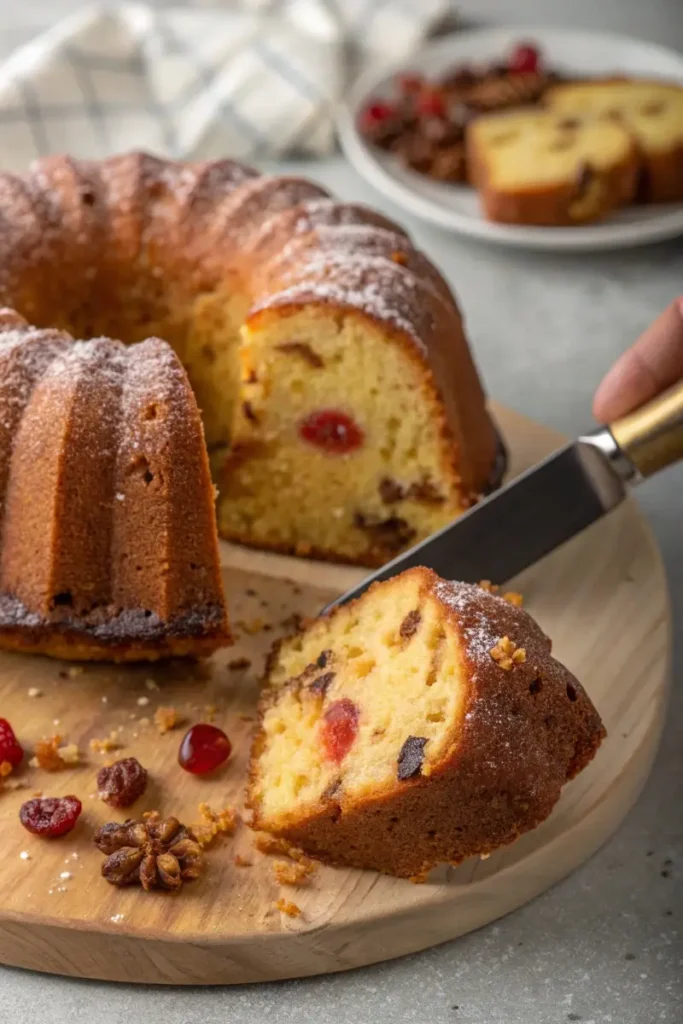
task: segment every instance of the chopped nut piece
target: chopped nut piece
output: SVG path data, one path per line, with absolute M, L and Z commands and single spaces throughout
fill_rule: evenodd
M 96 753 L 106 753 L 120 749 L 122 746 L 118 730 L 112 730 L 108 737 L 100 738 L 94 738 L 89 741 L 89 746 L 90 750 Z
M 524 648 L 517 648 L 516 644 L 508 637 L 506 636 L 499 640 L 495 646 L 491 649 L 490 654 L 494 661 L 496 661 L 501 669 L 508 671 L 512 669 L 513 665 L 523 663 L 526 659 L 526 652 Z
M 143 707 L 149 705 L 149 697 L 144 695 L 137 698 L 137 705 Z
M 503 594 L 503 599 L 513 606 L 518 607 L 522 607 L 524 602 L 523 595 L 518 592 L 510 591 Z
M 324 362 L 318 353 L 314 351 L 308 343 L 303 342 L 285 342 L 277 345 L 276 348 L 285 353 L 290 353 L 297 354 L 303 358 L 312 368 L 323 368 Z
M 201 849 L 192 831 L 173 817 L 162 819 L 157 812 L 147 812 L 140 821 L 130 820 L 124 823 L 111 822 L 101 827 L 94 837 L 94 843 L 107 858 L 102 867 L 102 875 L 111 884 L 118 887 L 140 884 L 146 892 L 155 888 L 176 891 L 181 888 L 184 881 L 194 880 L 199 876 L 202 865 Z
M 13 765 L 8 761 L 4 761 L 0 763 L 0 779 L 5 778 L 11 773 L 13 769 Z
M 229 662 L 227 667 L 229 671 L 236 671 L 245 670 L 251 667 L 251 660 L 245 657 L 240 657 Z
M 38 698 L 43 696 L 43 692 L 39 688 L 35 687 L 31 687 L 27 692 L 27 696 L 30 698 Z
M 154 716 L 154 722 L 162 736 L 180 724 L 182 720 L 175 707 L 171 706 L 159 706 L 156 710 Z
M 307 858 L 303 858 L 296 863 L 290 863 L 283 861 L 276 861 L 273 866 L 273 871 L 276 881 L 281 885 L 299 886 L 305 884 L 318 866 L 311 860 Z
M 301 909 L 294 903 L 282 898 L 280 898 L 275 904 L 275 908 L 286 915 L 293 918 L 301 916 Z
M 493 584 L 489 579 L 480 580 L 478 586 L 482 589 L 490 593 L 494 594 L 498 592 L 500 586 Z

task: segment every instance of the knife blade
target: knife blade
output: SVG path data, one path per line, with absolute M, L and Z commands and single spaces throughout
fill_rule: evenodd
M 616 508 L 626 496 L 629 486 L 683 457 L 683 381 L 633 414 L 569 443 L 482 501 L 449 525 L 396 558 L 324 608 L 323 613 L 360 595 L 374 582 L 385 580 L 409 568 L 421 565 L 431 568 L 444 578 L 476 583 L 484 579 L 502 584 Z

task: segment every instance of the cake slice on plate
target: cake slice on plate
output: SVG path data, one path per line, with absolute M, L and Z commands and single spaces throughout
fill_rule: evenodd
M 439 862 L 457 863 L 474 854 L 486 854 L 539 824 L 550 814 L 564 784 L 589 764 L 605 733 L 597 711 L 575 677 L 551 656 L 551 643 L 533 619 L 518 606 L 475 585 L 445 582 L 427 568 L 417 568 L 371 588 L 366 594 L 280 643 L 272 654 L 252 756 L 249 795 L 254 827 L 281 837 L 323 860 L 420 879 Z
M 566 226 L 598 221 L 634 198 L 639 163 L 636 146 L 628 129 L 615 120 L 529 108 L 479 117 L 467 129 L 466 144 L 472 180 L 479 191 L 484 213 L 492 221 L 543 226 Z
M 638 187 L 638 198 L 647 202 L 669 202 L 683 200 L 683 85 L 661 81 L 629 79 L 609 79 L 556 85 L 547 92 L 545 100 L 555 112 L 565 115 L 585 115 L 606 117 L 620 123 L 633 137 L 637 145 L 641 164 Z

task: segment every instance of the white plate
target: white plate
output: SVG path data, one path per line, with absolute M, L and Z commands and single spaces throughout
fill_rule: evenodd
M 391 82 L 397 70 L 411 70 L 433 79 L 460 62 L 500 60 L 516 43 L 528 39 L 538 44 L 549 65 L 560 71 L 596 74 L 621 73 L 683 81 L 683 56 L 658 46 L 615 35 L 555 29 L 517 27 L 513 28 L 455 32 L 434 41 L 407 63 L 378 71 L 376 67 L 358 80 L 338 114 L 338 129 L 344 151 L 357 170 L 376 188 L 412 214 L 458 233 L 508 246 L 555 250 L 591 250 L 637 245 L 683 234 L 683 203 L 628 207 L 597 225 L 563 228 L 512 226 L 488 222 L 480 212 L 476 192 L 469 187 L 440 183 L 401 167 L 391 155 L 367 143 L 356 128 L 357 115 L 371 96 L 388 97 L 392 92 Z

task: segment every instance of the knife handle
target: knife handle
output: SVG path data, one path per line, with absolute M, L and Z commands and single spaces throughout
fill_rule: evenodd
M 647 477 L 683 458 L 683 380 L 647 404 L 610 424 L 610 430 L 618 446 L 643 477 Z

